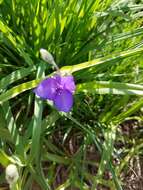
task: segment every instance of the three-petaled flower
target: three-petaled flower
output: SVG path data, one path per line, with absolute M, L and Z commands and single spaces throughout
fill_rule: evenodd
M 50 77 L 42 81 L 34 90 L 35 94 L 41 98 L 44 99 L 52 100 L 54 104 L 57 109 L 57 110 L 65 112 L 69 112 L 71 109 L 73 105 L 73 94 L 76 88 L 73 76 L 70 75 L 68 76 L 54 75 L 56 76 Z

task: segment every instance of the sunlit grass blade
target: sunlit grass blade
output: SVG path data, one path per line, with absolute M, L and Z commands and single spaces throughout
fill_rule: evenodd
M 6 24 L 7 23 L 4 23 L 0 18 L 0 31 L 4 34 L 7 39 L 8 37 L 8 39 L 12 45 L 15 51 L 19 52 L 20 55 L 24 58 L 26 63 L 28 63 L 28 65 L 33 65 L 33 62 L 28 53 L 25 52 L 23 48 L 23 44 L 26 42 L 22 40 L 21 41 L 20 37 L 19 37 L 15 34 L 14 33 Z M 18 41 L 19 43 L 16 42 Z
M 126 118 L 133 114 L 134 113 L 138 110 L 142 108 L 143 104 L 143 98 L 141 98 L 141 99 L 136 102 L 136 101 L 131 104 L 129 108 L 128 106 L 128 109 L 125 111 L 121 113 L 115 118 L 113 118 L 113 122 L 118 124 L 124 121 L 125 119 Z
M 113 54 L 112 55 L 97 59 L 93 60 L 83 63 L 71 66 L 65 66 L 62 68 L 61 69 L 62 72 L 71 73 L 73 73 L 81 70 L 84 69 L 91 67 L 93 67 L 97 65 L 106 64 L 108 64 L 112 62 L 116 63 L 115 62 L 123 60 L 123 59 L 131 56 L 136 55 L 142 52 L 143 50 L 143 48 L 135 48 L 137 49 L 132 49 L 130 50 L 117 53 Z
M 142 96 L 143 94 L 143 87 L 142 85 L 126 83 L 115 82 L 101 81 L 91 81 L 93 82 L 89 82 L 77 85 L 77 92 L 85 92 L 97 94 L 110 94 L 127 95 L 135 95 Z
M 17 129 L 15 121 L 13 115 L 11 111 L 11 108 L 8 102 L 5 102 L 2 104 L 3 108 L 4 118 L 5 118 L 7 125 L 7 127 L 11 135 L 11 137 L 13 141 L 15 144 L 16 145 L 18 146 L 19 142 L 19 133 Z
M 36 67 L 34 66 L 32 66 L 28 68 L 22 68 L 13 72 L 7 76 L 1 79 L 0 82 L 0 88 L 1 90 L 5 88 L 14 82 L 16 82 L 16 81 L 25 77 L 32 73 L 32 72 L 36 70 Z
M 35 162 L 36 164 L 36 168 L 38 169 L 40 177 L 40 178 L 38 179 L 42 181 L 40 182 L 42 187 L 46 186 L 46 189 L 50 189 L 49 183 L 45 180 L 43 172 L 41 168 L 41 162 L 40 164 L 41 158 L 41 154 L 40 156 L 41 149 L 40 151 L 40 146 L 41 130 L 42 120 L 43 104 L 42 100 L 40 100 L 36 95 L 35 97 L 34 112 L 32 124 L 33 129 L 32 136 L 31 150 L 30 151 L 29 163 Z M 45 64 L 41 63 L 38 68 L 37 73 L 37 78 L 44 76 L 45 68 Z
M 33 124 L 32 141 L 31 148 L 30 161 L 34 161 L 33 160 L 38 158 L 38 156 L 40 149 L 40 136 L 41 132 L 42 116 L 43 108 L 43 104 L 42 100 L 40 100 L 36 95 L 35 97 L 34 113 L 33 118 Z M 41 63 L 38 68 L 37 73 L 37 78 L 41 78 L 43 75 L 44 77 L 45 65 L 46 64 Z M 35 146 L 36 145 L 38 146 Z

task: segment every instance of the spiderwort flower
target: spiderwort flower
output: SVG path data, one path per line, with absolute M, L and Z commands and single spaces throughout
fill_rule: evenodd
M 54 104 L 57 109 L 57 110 L 65 112 L 69 112 L 71 109 L 73 105 L 73 94 L 75 90 L 75 84 L 73 76 L 62 76 L 58 74 L 54 76 L 46 79 L 41 82 L 34 90 L 35 94 L 41 98 L 44 99 L 52 100 Z

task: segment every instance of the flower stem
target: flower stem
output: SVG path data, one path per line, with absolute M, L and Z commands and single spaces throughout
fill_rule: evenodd
M 9 185 L 10 189 L 11 190 L 20 190 L 17 183 L 13 183 L 15 184 L 11 184 Z
M 52 63 L 51 63 L 55 68 L 56 69 L 58 74 L 60 75 L 61 74 L 60 70 L 58 66 L 55 62 L 56 61 L 52 61 Z

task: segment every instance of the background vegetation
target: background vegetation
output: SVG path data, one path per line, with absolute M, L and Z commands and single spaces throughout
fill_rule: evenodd
M 18 190 L 38 189 L 47 190 L 54 189 L 58 190 L 69 189 L 93 190 L 98 189 L 124 190 L 132 189 L 141 190 L 143 185 L 142 172 L 143 156 L 143 143 L 142 139 L 143 131 L 142 127 L 143 85 L 143 58 L 142 54 L 143 50 L 143 4 L 142 0 L 23 0 L 0 0 L 0 120 L 0 180 L 1 190 L 6 187 L 5 173 L 4 172 L 6 166 L 10 163 L 16 164 L 19 170 L 19 180 L 14 188 Z M 54 73 L 52 68 L 39 57 L 39 48 L 44 48 L 53 54 L 56 62 L 63 72 L 70 74 L 72 73 L 75 79 L 77 88 L 74 98 L 74 106 L 71 112 L 67 114 L 58 112 L 49 102 L 41 100 L 35 96 L 32 90 L 44 77 Z

